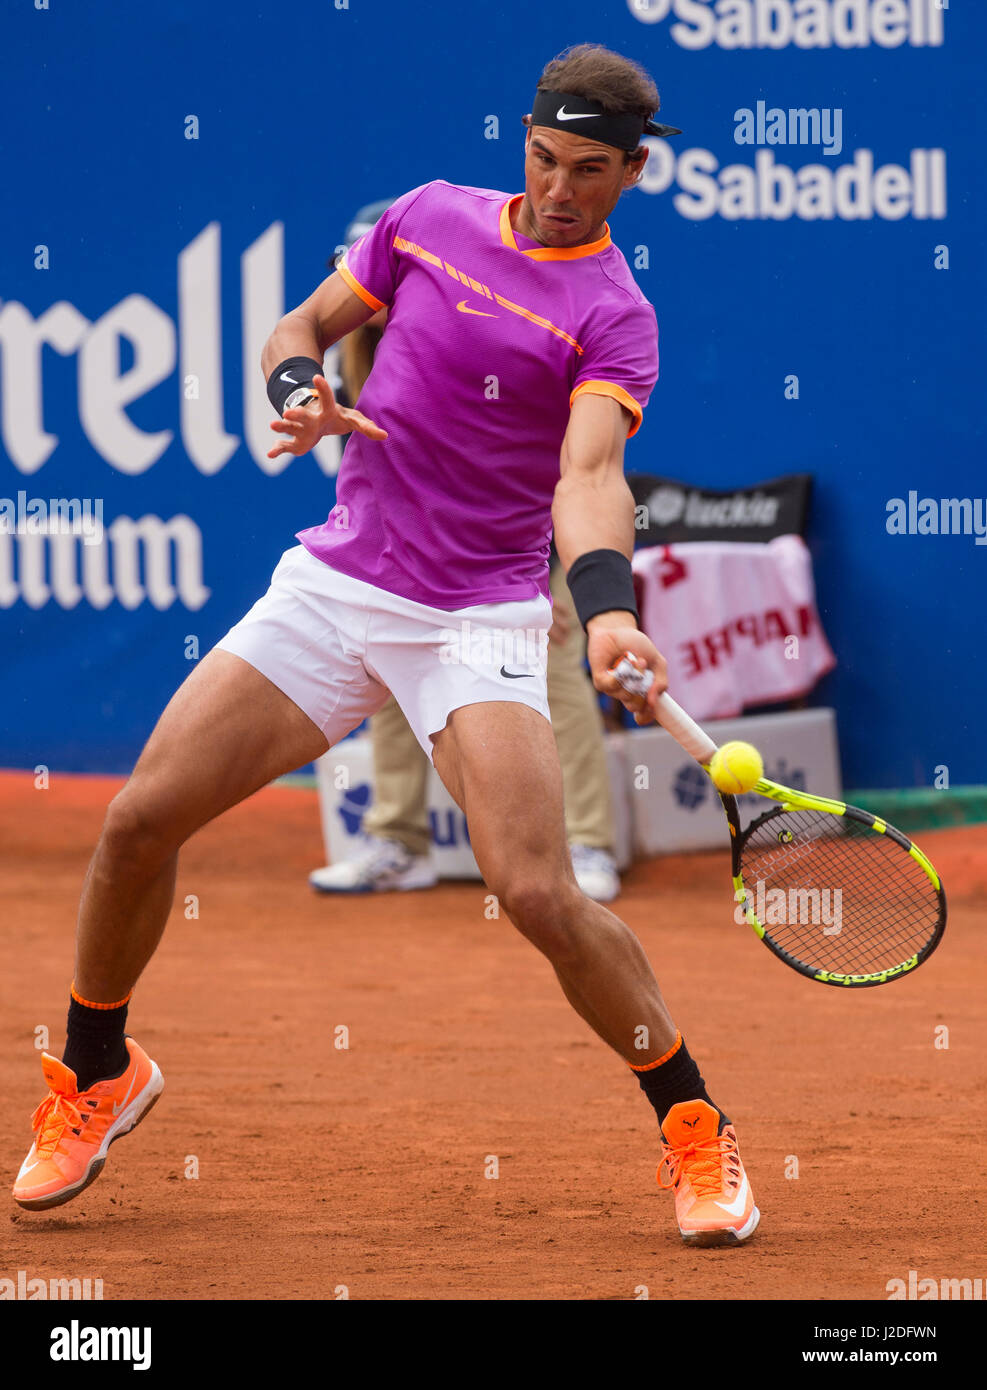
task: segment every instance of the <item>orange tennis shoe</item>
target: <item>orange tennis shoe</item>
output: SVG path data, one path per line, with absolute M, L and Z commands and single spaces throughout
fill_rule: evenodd
M 164 1087 L 160 1069 L 130 1037 L 125 1040 L 131 1063 L 120 1077 L 95 1083 L 85 1091 L 79 1093 L 75 1073 L 53 1057 L 42 1053 L 43 1072 L 50 1091 L 31 1117 L 36 1139 L 19 1172 L 13 1191 L 14 1200 L 28 1210 L 43 1210 L 68 1202 L 94 1181 L 102 1170 L 110 1144 L 134 1128 L 155 1103 Z
M 733 1126 L 727 1125 L 718 1133 L 720 1117 L 716 1109 L 701 1099 L 673 1105 L 662 1123 L 662 1159 L 656 1176 L 661 1187 L 675 1190 L 676 1217 L 683 1240 L 690 1245 L 707 1246 L 739 1244 L 748 1239 L 757 1228 L 759 1215 L 741 1159 Z M 663 1168 L 667 1173 L 667 1181 L 662 1177 Z

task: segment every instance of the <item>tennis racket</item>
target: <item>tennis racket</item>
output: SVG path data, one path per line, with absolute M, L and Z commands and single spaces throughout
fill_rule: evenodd
M 905 834 L 869 812 L 838 801 L 797 791 L 762 777 L 752 790 L 778 803 L 742 830 L 736 797 L 718 791 L 729 825 L 737 918 L 745 918 L 759 938 L 782 962 L 814 981 L 845 988 L 874 987 L 911 973 L 934 952 L 947 924 L 944 888 L 930 860 Z M 665 693 L 655 703 L 656 719 L 707 772 L 717 744 Z M 653 681 L 652 672 L 638 669 L 627 654 L 611 672 L 626 689 L 645 696 Z

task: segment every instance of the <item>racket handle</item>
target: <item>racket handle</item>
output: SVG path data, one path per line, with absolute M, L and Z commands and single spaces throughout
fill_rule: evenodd
M 716 751 L 717 746 L 704 730 L 666 693 L 658 697 L 655 708 L 656 717 L 664 729 L 671 734 L 682 747 L 701 764 L 707 765 Z
M 659 696 L 655 705 L 655 716 L 664 729 L 672 735 L 684 750 L 702 764 L 707 764 L 715 753 L 717 746 L 704 731 L 666 692 Z M 653 684 L 653 674 L 649 669 L 642 670 L 633 665 L 628 657 L 623 657 L 611 672 L 624 688 L 644 696 Z

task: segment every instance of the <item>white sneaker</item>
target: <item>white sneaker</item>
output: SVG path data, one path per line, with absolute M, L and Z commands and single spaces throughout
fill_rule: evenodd
M 590 899 L 603 903 L 613 901 L 620 893 L 620 883 L 615 860 L 607 850 L 571 843 L 570 850 L 574 874 L 579 888 Z
M 413 855 L 399 842 L 364 834 L 362 845 L 350 859 L 313 871 L 309 876 L 309 882 L 316 891 L 327 893 L 359 893 L 379 891 L 405 891 L 429 888 L 437 884 L 438 876 L 431 856 Z

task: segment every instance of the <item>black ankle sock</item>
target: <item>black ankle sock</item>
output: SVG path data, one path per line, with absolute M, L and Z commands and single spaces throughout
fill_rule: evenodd
M 708 1094 L 698 1067 L 680 1036 L 679 1044 L 667 1060 L 649 1070 L 635 1070 L 642 1089 L 654 1108 L 660 1124 L 673 1105 L 685 1101 L 700 1099 L 711 1105 L 720 1115 L 719 1130 L 731 1122 Z
M 128 1009 L 127 1003 L 108 1009 L 97 1009 L 81 1003 L 73 997 L 70 1002 L 67 1025 L 67 1040 L 62 1062 L 76 1074 L 79 1091 L 85 1091 L 96 1081 L 120 1076 L 129 1064 L 129 1055 L 126 1048 L 124 1031 Z

